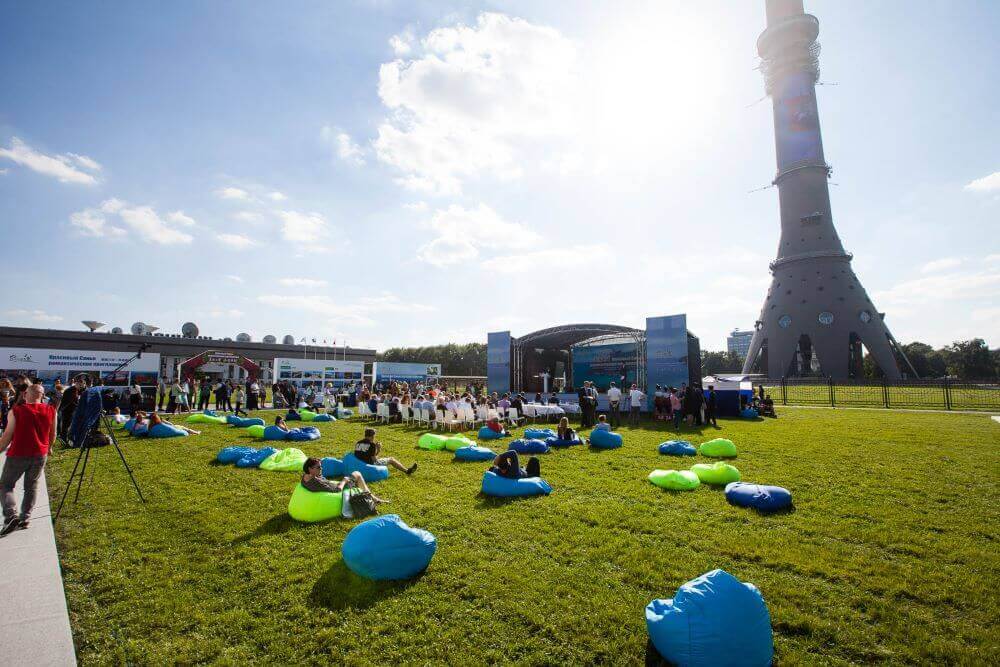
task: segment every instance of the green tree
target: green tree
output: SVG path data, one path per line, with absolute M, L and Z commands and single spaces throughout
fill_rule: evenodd
M 743 360 L 741 356 L 734 352 L 726 352 L 701 350 L 702 372 L 702 376 L 724 374 L 739 374 L 742 369 Z
M 486 376 L 486 345 L 481 343 L 456 344 L 450 343 L 445 345 L 402 348 L 389 348 L 375 356 L 378 361 L 396 362 L 441 363 L 443 375 L 472 376 Z
M 920 378 L 938 378 L 947 374 L 946 364 L 941 352 L 934 350 L 931 346 L 924 343 L 914 341 L 900 347 L 913 366 Z
M 994 355 L 989 349 L 984 340 L 980 338 L 975 338 L 967 341 L 956 341 L 951 345 L 944 347 L 942 351 L 947 367 L 948 374 L 964 379 L 996 378 L 997 369 Z

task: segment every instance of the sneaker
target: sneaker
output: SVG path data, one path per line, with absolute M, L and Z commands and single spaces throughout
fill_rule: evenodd
M 410 475 L 417 470 L 417 463 L 416 462 L 413 464 L 405 471 L 407 475 Z
M 19 527 L 20 521 L 17 517 L 13 517 L 7 520 L 6 520 L 3 526 L 0 530 L 0 537 L 5 536 Z
M 30 521 L 29 520 L 25 518 L 20 518 L 19 521 L 18 529 L 23 530 L 27 529 L 30 525 Z

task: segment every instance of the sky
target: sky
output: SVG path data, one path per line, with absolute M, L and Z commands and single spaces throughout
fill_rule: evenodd
M 126 329 L 137 320 L 173 333 L 192 320 L 205 336 L 290 335 L 372 348 L 486 340 L 487 331 L 509 330 L 516 336 L 559 323 L 602 322 L 644 327 L 645 317 L 685 312 L 704 349 L 724 349 L 729 330 L 751 328 L 765 297 L 779 232 L 772 119 L 754 48 L 765 21 L 763 1 L 470 2 L 393 0 L 320 2 L 0 3 L 0 258 L 6 267 L 0 323 L 77 330 L 89 318 Z M 940 345 L 976 336 L 1000 347 L 1000 86 L 1000 2 L 806 0 L 806 10 L 820 18 L 821 82 L 817 92 L 836 225 L 858 275 L 897 339 Z

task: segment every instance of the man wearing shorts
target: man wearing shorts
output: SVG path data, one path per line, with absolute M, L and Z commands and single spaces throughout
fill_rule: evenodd
M 364 462 L 372 465 L 391 466 L 410 475 L 417 469 L 417 462 L 408 468 L 396 459 L 391 457 L 379 457 L 381 450 L 381 444 L 375 440 L 376 432 L 375 428 L 367 427 L 364 432 L 364 438 L 356 443 L 354 453 L 355 457 Z

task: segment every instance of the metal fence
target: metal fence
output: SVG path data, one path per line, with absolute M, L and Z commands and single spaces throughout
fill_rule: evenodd
M 1000 379 L 976 381 L 943 379 L 929 380 L 882 381 L 878 380 L 842 381 L 819 378 L 783 378 L 778 380 L 753 381 L 755 386 L 763 385 L 774 401 L 783 405 L 810 405 L 840 407 L 865 407 L 919 409 L 1000 411 Z

